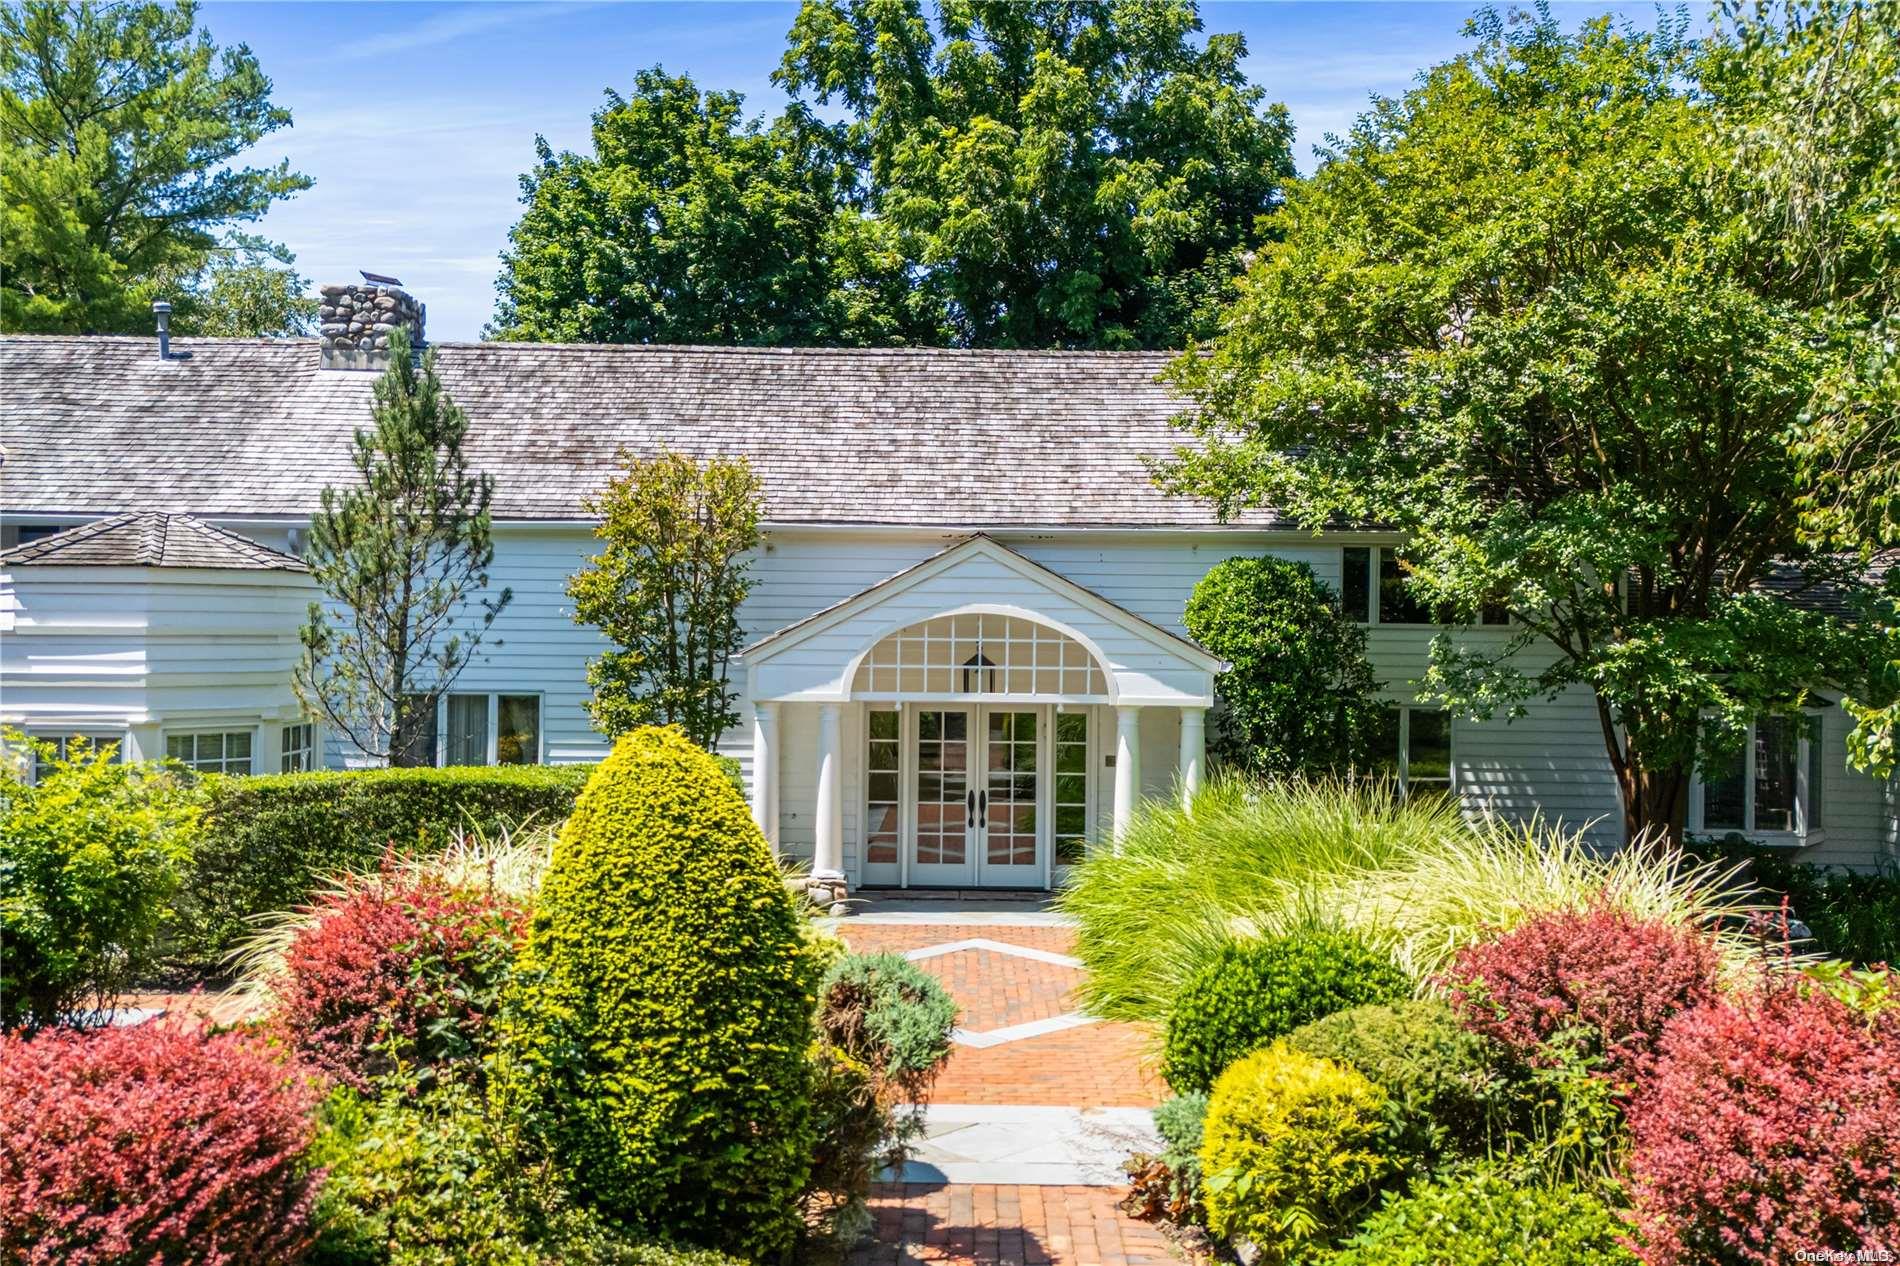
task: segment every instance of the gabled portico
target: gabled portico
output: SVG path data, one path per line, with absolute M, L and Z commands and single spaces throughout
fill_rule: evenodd
M 1180 716 L 1173 776 L 1149 779 L 1190 794 L 1202 775 L 1204 723 L 1220 661 L 1186 639 L 1148 621 L 981 534 L 754 644 L 743 653 L 754 712 L 752 801 L 755 819 L 775 844 L 780 836 L 780 773 L 798 759 L 814 764 L 813 880 L 822 885 L 1050 887 L 1086 846 L 1124 828 L 1143 792 L 1141 721 L 1145 710 L 1171 710 Z M 803 754 L 780 750 L 784 720 L 794 708 L 816 710 L 815 750 Z M 847 819 L 856 845 L 850 874 L 845 866 Z

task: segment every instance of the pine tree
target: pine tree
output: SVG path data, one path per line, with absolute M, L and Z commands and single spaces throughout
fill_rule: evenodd
M 389 366 L 375 386 L 374 429 L 357 431 L 352 459 L 361 481 L 349 488 L 325 487 L 305 553 L 314 578 L 340 611 L 313 602 L 302 635 L 305 654 L 293 678 L 300 700 L 369 756 L 396 764 L 433 764 L 425 743 L 438 701 L 474 655 L 485 633 L 513 596 L 509 588 L 483 598 L 494 553 L 491 536 L 492 476 L 471 473 L 463 448 L 469 420 L 442 389 L 431 350 L 418 367 L 404 332 L 392 335 Z

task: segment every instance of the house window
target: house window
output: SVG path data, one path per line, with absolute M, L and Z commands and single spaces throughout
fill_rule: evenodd
M 902 815 L 900 795 L 900 713 L 893 709 L 867 713 L 866 863 L 895 866 L 898 862 Z
M 398 709 L 403 716 L 403 723 L 413 722 L 408 743 L 398 749 L 392 743 L 391 764 L 397 767 L 414 767 L 437 765 L 438 723 L 436 701 L 425 695 L 406 695 Z
M 855 673 L 853 691 L 856 698 L 882 699 L 979 695 L 1039 696 L 1053 700 L 1090 701 L 1107 699 L 1106 676 L 1086 647 L 1054 629 L 1020 617 L 980 612 L 936 617 L 889 634 L 874 646 Z
M 123 760 L 124 735 L 115 733 L 68 733 L 54 735 L 36 733 L 29 735 L 35 744 L 46 744 L 52 748 L 51 758 L 37 746 L 33 749 L 33 780 L 36 782 L 53 771 L 53 761 L 69 761 L 79 754 L 94 752 L 102 748 L 111 747 L 108 763 L 117 764 Z
M 1396 782 L 1403 796 L 1438 793 L 1449 794 L 1455 785 L 1450 713 L 1441 710 L 1409 705 L 1392 705 L 1383 709 L 1372 768 L 1373 774 Z
M 441 763 L 445 765 L 538 764 L 541 756 L 541 700 L 539 695 L 456 693 L 443 696 L 441 715 Z
M 249 774 L 253 772 L 253 733 L 249 730 L 166 735 L 166 756 L 202 773 L 231 774 Z
M 1057 865 L 1073 865 L 1082 861 L 1087 845 L 1089 810 L 1088 714 L 1079 710 L 1056 713 L 1054 732 L 1054 860 Z
M 1451 610 L 1429 611 L 1411 595 L 1395 550 L 1388 547 L 1345 547 L 1343 551 L 1341 595 L 1342 611 L 1351 619 L 1368 624 L 1455 624 Z M 1491 627 L 1510 623 L 1509 609 L 1499 604 L 1487 604 L 1480 610 L 1478 622 Z
M 314 726 L 310 722 L 281 727 L 279 772 L 288 773 L 311 771 L 315 766 Z
M 1742 749 L 1716 766 L 1703 770 L 1700 778 L 1701 804 L 1700 819 L 1702 831 L 1779 835 L 1806 835 L 1821 829 L 1824 769 L 1821 716 L 1810 714 L 1800 717 L 1766 716 L 1750 724 Z
M 59 525 L 22 525 L 17 530 L 17 545 L 26 545 L 52 536 L 66 529 Z

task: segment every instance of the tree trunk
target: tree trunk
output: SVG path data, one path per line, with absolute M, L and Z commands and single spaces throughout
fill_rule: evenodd
M 1673 848 L 1683 843 L 1690 776 L 1686 768 L 1677 766 L 1657 770 L 1644 767 L 1638 758 L 1617 771 L 1623 800 L 1624 842 L 1628 844 L 1645 837 L 1665 841 Z

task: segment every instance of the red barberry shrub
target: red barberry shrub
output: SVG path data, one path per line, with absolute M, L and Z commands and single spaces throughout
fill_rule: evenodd
M 1853 1256 L 1856 1249 L 1900 1250 L 1900 1009 L 1868 1017 L 1823 992 L 1784 983 L 1758 994 L 1696 1008 L 1669 1024 L 1650 1073 L 1626 1110 L 1632 1140 L 1627 1173 L 1641 1258 L 1649 1266 L 1688 1266 L 1701 1263 L 1782 1264 L 1825 1249 Z
M 439 877 L 392 870 L 323 899 L 313 921 L 298 932 L 287 949 L 277 1020 L 309 1063 L 359 1090 L 400 1065 L 438 1069 L 473 1061 L 488 1048 L 490 1022 L 526 931 L 528 912 L 521 903 L 485 890 L 453 886 Z
M 1576 1053 L 1597 1059 L 1595 1071 L 1621 1084 L 1636 1081 L 1670 1017 L 1715 998 L 1719 957 L 1712 940 L 1690 929 L 1637 919 L 1621 909 L 1604 908 L 1539 914 L 1496 938 L 1460 951 L 1442 982 L 1467 1027 L 1502 1044 L 1516 1058 L 1536 1068 L 1555 1063 L 1547 1046 L 1560 1032 L 1581 1037 Z
M 0 1037 L 0 1260 L 50 1266 L 143 1266 L 147 1263 L 268 1264 L 296 1261 L 312 1241 L 311 1204 L 318 1175 L 304 1161 L 314 1130 L 310 1115 L 317 1092 L 306 1077 L 246 1038 L 172 1026 L 150 1025 L 89 1033 L 50 1029 L 33 1038 Z

